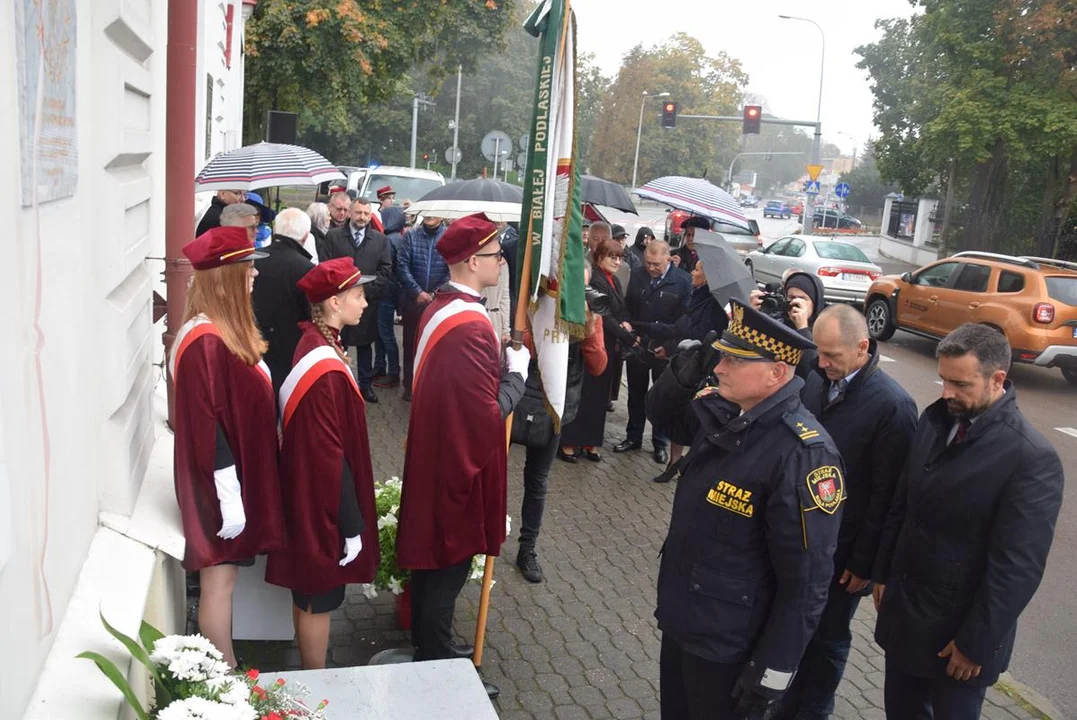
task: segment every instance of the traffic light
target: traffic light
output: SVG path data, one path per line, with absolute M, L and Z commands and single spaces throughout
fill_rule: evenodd
M 749 105 L 744 107 L 743 112 L 743 126 L 742 133 L 746 135 L 749 134 L 760 134 L 761 118 L 761 106 L 755 105 Z
M 667 128 L 674 128 L 676 124 L 677 108 L 677 104 L 672 102 L 663 103 L 662 127 Z

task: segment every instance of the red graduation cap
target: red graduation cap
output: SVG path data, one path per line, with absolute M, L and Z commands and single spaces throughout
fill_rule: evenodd
M 477 252 L 488 242 L 497 236 L 499 231 L 497 225 L 491 221 L 484 213 L 476 213 L 456 220 L 448 227 L 436 245 L 436 249 L 449 266 L 466 260 Z
M 363 276 L 351 257 L 343 257 L 326 261 L 316 265 L 302 277 L 296 286 L 306 295 L 309 302 L 313 304 L 320 303 L 337 294 L 345 291 L 357 285 L 365 284 L 374 280 L 375 276 Z
M 257 251 L 248 234 L 248 229 L 241 227 L 215 227 L 204 233 L 183 247 L 183 252 L 190 261 L 195 270 L 206 270 L 232 263 L 255 260 L 267 257 L 266 253 Z

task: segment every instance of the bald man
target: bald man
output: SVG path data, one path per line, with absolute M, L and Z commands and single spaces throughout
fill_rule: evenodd
M 834 694 L 842 677 L 851 644 L 850 624 L 861 598 L 871 592 L 871 575 L 882 531 L 898 477 L 907 457 L 917 422 L 917 406 L 906 390 L 879 368 L 879 354 L 874 340 L 870 339 L 864 315 L 850 305 L 834 305 L 819 314 L 812 333 L 819 352 L 801 394 L 803 405 L 817 418 L 832 437 L 845 462 L 847 495 L 834 562 L 834 575 L 827 602 L 815 634 L 806 649 L 794 681 L 770 718 L 827 718 L 834 710 Z

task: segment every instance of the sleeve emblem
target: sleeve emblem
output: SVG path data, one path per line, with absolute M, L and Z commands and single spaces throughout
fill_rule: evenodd
M 835 466 L 829 465 L 817 468 L 811 471 L 806 478 L 807 486 L 813 501 L 817 507 L 828 514 L 832 514 L 837 510 L 844 498 L 844 483 L 840 469 Z

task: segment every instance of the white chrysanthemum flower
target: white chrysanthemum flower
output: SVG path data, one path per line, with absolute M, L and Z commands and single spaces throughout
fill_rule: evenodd
M 372 584 L 363 584 L 362 587 L 362 592 L 367 599 L 372 600 L 376 598 L 378 594 L 376 587 Z
M 257 712 L 247 703 L 232 705 L 208 700 L 198 697 L 191 697 L 173 702 L 157 714 L 158 720 L 257 720 Z
M 506 516 L 506 533 L 507 535 L 511 535 L 511 524 L 512 520 L 511 516 Z
M 384 528 L 397 526 L 398 520 L 394 514 L 387 514 L 380 517 L 377 524 L 379 530 Z
M 396 578 L 395 576 L 391 576 L 388 584 L 388 588 L 393 595 L 399 595 L 403 593 L 403 587 L 401 581 Z
M 395 517 L 398 513 L 399 509 L 399 505 L 394 505 L 390 508 L 389 513 Z
M 226 704 L 235 705 L 249 703 L 251 693 L 250 688 L 246 682 L 240 678 L 233 676 L 226 677 L 214 678 L 207 681 L 207 687 L 212 691 L 216 691 L 221 690 L 219 701 Z

